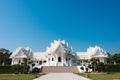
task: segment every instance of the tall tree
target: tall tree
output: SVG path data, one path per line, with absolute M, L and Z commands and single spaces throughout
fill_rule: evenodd
M 120 53 L 118 54 L 116 54 L 112 55 L 112 59 L 113 59 L 115 63 L 120 63 Z
M 107 63 L 114 63 L 114 61 L 111 54 L 110 53 L 106 53 L 108 54 Z
M 8 64 L 7 65 L 11 64 L 11 60 L 9 58 L 11 54 L 12 53 L 8 50 L 4 48 L 0 48 L 0 65 L 6 64 L 4 65 Z
M 99 59 L 91 58 L 90 61 L 91 65 L 88 66 L 90 69 L 91 67 L 94 72 L 97 71 L 101 71 L 99 72 L 104 71 L 105 66 L 104 63 L 100 62 Z

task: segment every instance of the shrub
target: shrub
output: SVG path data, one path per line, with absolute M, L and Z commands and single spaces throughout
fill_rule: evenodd
M 37 68 L 33 68 L 32 71 L 32 73 L 39 73 L 40 71 L 41 70 Z
M 17 74 L 20 73 L 28 73 L 29 69 L 29 66 L 25 66 L 17 64 L 18 65 L 4 65 L 0 66 L 0 73 L 13 73 Z
M 104 71 L 105 70 L 105 66 L 103 62 L 99 62 L 97 66 L 97 70 L 100 72 Z
M 84 70 L 84 69 L 83 65 L 80 69 L 83 70 Z
M 106 64 L 105 66 L 105 70 L 103 71 L 108 72 L 120 72 L 120 64 Z
M 15 74 L 20 73 L 28 73 L 29 69 L 29 66 L 25 66 L 17 64 L 18 65 L 13 65 L 14 73 L 17 73 Z
M 9 65 L 4 65 L 6 66 L 0 66 L 0 73 L 14 73 L 13 67 Z

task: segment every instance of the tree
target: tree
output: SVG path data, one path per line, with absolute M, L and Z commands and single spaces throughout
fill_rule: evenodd
M 23 58 L 23 66 L 27 66 L 27 58 Z
M 112 58 L 115 63 L 120 63 L 120 54 L 116 54 L 112 55 Z
M 92 69 L 92 65 L 90 63 L 88 66 L 89 69 Z
M 107 61 L 107 63 L 112 63 L 113 65 L 114 61 L 111 54 L 108 52 L 107 51 L 108 56 Z
M 11 59 L 9 59 L 9 58 L 12 53 L 13 52 L 11 52 L 8 50 L 4 48 L 0 48 L 0 65 L 4 64 L 5 65 L 10 65 L 11 63 Z
M 26 73 L 29 71 L 29 67 L 27 63 L 28 63 L 27 60 L 27 58 L 23 58 L 23 72 Z
M 110 53 L 108 54 L 109 58 L 107 59 L 107 63 L 111 63 L 112 64 L 116 63 L 120 63 L 120 53 L 118 53 L 111 55 Z
M 96 71 L 100 71 L 98 72 L 104 71 L 105 67 L 104 63 L 99 61 L 99 59 L 91 58 L 90 63 L 92 63 L 88 66 L 91 70 L 91 67 L 94 72 Z
M 100 61 L 98 59 L 92 58 L 91 57 L 90 61 L 92 69 L 94 72 L 97 70 L 97 63 Z

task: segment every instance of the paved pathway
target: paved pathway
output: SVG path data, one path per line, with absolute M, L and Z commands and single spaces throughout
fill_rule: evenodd
M 44 75 L 36 79 L 33 80 L 91 80 L 87 78 L 84 78 L 84 77 L 71 73 L 51 73 Z

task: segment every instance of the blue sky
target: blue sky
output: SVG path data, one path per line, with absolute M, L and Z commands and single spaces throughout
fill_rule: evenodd
M 72 46 L 74 51 L 86 51 L 86 50 L 89 46 L 93 46 L 97 45 L 101 47 L 105 50 L 111 53 L 119 53 L 120 51 L 120 1 L 118 0 L 0 0 L 0 47 L 2 48 L 6 48 L 12 51 L 16 49 L 16 48 L 20 46 L 25 46 L 23 47 L 29 46 L 34 51 L 44 51 L 46 50 L 46 46 L 50 46 L 51 42 L 56 39 L 65 40 Z

